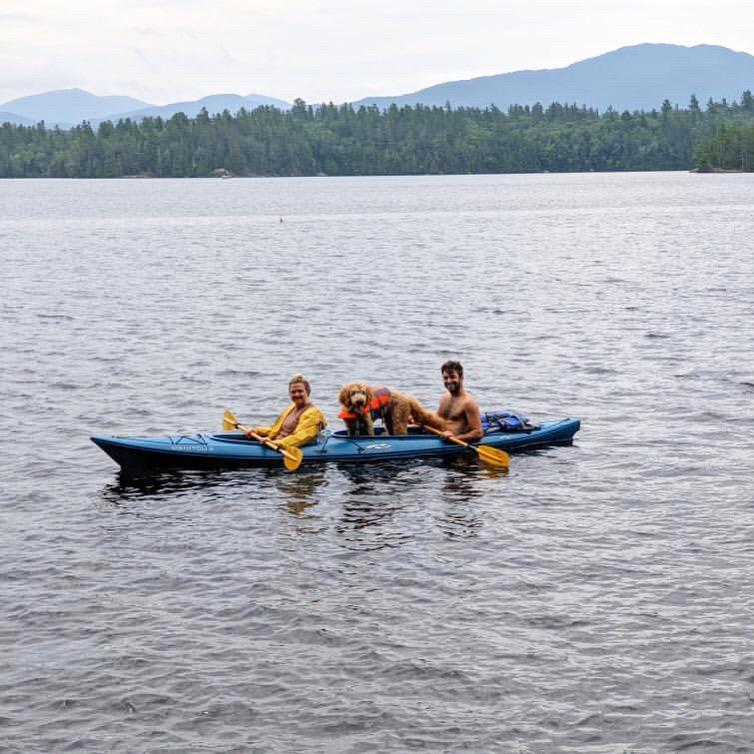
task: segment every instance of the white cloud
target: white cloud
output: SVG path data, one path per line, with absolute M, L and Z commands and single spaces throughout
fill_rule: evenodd
M 467 0 L 464 4 L 448 0 L 385 0 L 381 3 L 338 0 L 217 0 L 211 4 L 203 0 L 104 0 L 95 5 L 86 0 L 37 0 L 25 11 L 0 13 L 0 102 L 44 90 L 79 86 L 99 94 L 127 94 L 159 104 L 219 92 L 260 93 L 292 100 L 297 95 L 311 102 L 354 99 L 369 95 L 403 93 L 448 80 L 529 68 L 558 67 L 623 46 L 647 41 L 683 44 L 714 43 L 754 53 L 754 15 L 743 1 L 650 0 L 580 0 L 557 2 L 542 0 Z

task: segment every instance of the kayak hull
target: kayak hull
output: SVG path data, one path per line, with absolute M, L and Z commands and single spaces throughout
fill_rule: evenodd
M 220 434 L 199 434 L 157 437 L 92 436 L 92 441 L 113 459 L 124 471 L 137 472 L 183 469 L 201 470 L 227 468 L 282 467 L 282 455 L 236 432 Z M 473 452 L 434 436 L 414 431 L 402 437 L 380 433 L 372 437 L 349 438 L 344 431 L 323 434 L 315 443 L 303 447 L 303 465 L 317 465 L 330 462 L 363 463 L 421 458 L 450 458 Z M 490 432 L 478 443 L 510 452 L 546 446 L 571 444 L 575 434 L 580 428 L 580 419 L 565 419 L 558 421 L 546 422 L 531 430 L 508 432 Z

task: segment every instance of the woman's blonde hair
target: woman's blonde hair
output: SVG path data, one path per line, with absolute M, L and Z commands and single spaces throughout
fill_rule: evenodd
M 311 395 L 311 388 L 309 383 L 302 373 L 297 373 L 290 378 L 289 385 L 289 390 L 292 385 L 296 383 L 300 383 L 304 385 L 307 395 Z

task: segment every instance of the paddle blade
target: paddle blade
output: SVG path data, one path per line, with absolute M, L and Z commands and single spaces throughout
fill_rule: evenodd
M 478 453 L 480 460 L 493 467 L 498 468 L 508 469 L 510 462 L 510 458 L 508 453 L 502 450 L 483 445 L 473 447 Z
M 290 471 L 294 471 L 298 469 L 302 462 L 303 458 L 303 453 L 300 448 L 292 447 L 285 449 L 283 459 L 285 468 Z
M 236 418 L 230 410 L 226 410 L 223 417 L 223 429 L 228 430 L 232 430 L 237 428 L 238 422 Z

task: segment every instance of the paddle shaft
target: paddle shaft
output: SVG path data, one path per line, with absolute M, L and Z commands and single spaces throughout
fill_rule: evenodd
M 475 452 L 480 460 L 495 466 L 507 468 L 509 461 L 509 456 L 505 451 L 487 446 L 474 446 L 452 435 L 447 437 L 440 431 L 430 426 L 424 425 L 424 428 L 434 434 Z
M 457 437 L 453 436 L 446 437 L 441 431 L 427 425 L 424 425 L 424 429 L 429 431 L 450 441 L 463 447 L 471 448 L 476 451 L 475 447 Z
M 278 452 L 287 457 L 294 462 L 298 460 L 293 454 L 264 437 L 259 435 L 249 428 L 237 422 L 233 422 L 235 427 L 262 444 Z

